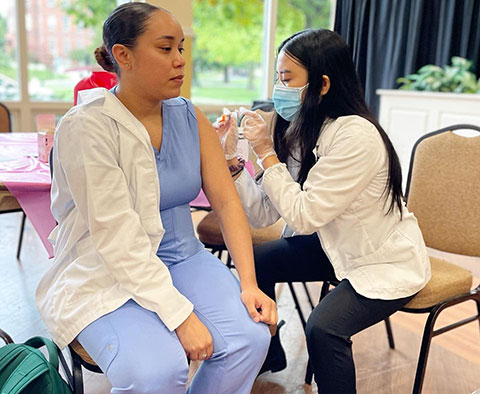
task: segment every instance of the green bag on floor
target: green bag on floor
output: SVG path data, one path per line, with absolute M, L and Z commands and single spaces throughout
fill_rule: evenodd
M 21 344 L 17 344 L 13 343 L 0 347 L 0 394 L 71 394 L 72 392 L 68 385 L 59 374 L 59 359 L 58 348 L 53 342 L 46 338 L 40 337 L 34 337 Z M 39 349 L 45 345 L 48 352 L 48 361 Z

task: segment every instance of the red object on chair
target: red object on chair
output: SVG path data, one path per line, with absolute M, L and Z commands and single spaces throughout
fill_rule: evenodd
M 91 75 L 80 80 L 74 88 L 74 105 L 78 104 L 77 103 L 77 95 L 79 91 L 84 90 L 100 87 L 103 87 L 107 89 L 111 88 L 117 84 L 117 79 L 116 74 L 105 71 L 93 71 Z

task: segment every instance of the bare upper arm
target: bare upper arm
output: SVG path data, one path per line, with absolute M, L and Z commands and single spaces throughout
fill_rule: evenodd
M 202 185 L 204 191 L 211 205 L 214 210 L 220 209 L 225 203 L 232 199 L 238 198 L 238 196 L 230 174 L 220 142 L 215 130 L 205 115 L 195 106 L 198 122 L 200 145 L 200 157 L 201 163 Z

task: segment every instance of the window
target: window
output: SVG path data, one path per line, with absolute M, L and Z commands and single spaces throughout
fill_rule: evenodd
M 63 43 L 63 47 L 64 55 L 70 52 L 70 41 L 68 40 L 64 40 Z
M 31 32 L 32 30 L 32 19 L 31 14 L 27 14 L 29 15 L 26 15 L 25 22 L 27 32 Z
M 48 28 L 50 32 L 55 32 L 56 30 L 57 25 L 56 16 L 54 15 L 48 15 L 47 22 Z
M 32 31 L 27 32 L 29 64 L 29 93 L 31 101 L 60 101 L 73 102 L 73 89 L 80 79 L 90 74 L 94 64 L 93 49 L 97 46 L 100 35 L 101 23 L 94 29 L 87 26 L 79 19 L 70 17 L 66 9 L 71 4 L 78 4 L 71 1 L 53 1 L 54 7 L 50 7 L 51 3 L 40 0 L 30 0 L 31 9 L 26 10 L 26 17 L 33 19 Z M 35 20 L 46 20 L 46 26 Z M 115 8 L 115 3 L 111 3 L 111 9 Z
M 275 43 L 277 47 L 284 39 L 296 32 L 308 28 L 330 28 L 331 0 L 309 0 L 307 1 L 280 1 L 277 16 L 277 27 L 275 35 Z
M 103 0 L 89 1 L 67 0 L 0 0 L 0 100 L 7 101 L 14 119 L 14 129 L 23 131 L 34 130 L 34 115 L 48 107 L 48 111 L 58 114 L 64 114 L 73 101 L 73 88 L 78 81 L 89 74 L 94 67 L 98 67 L 92 55 L 93 51 L 101 42 L 101 30 L 103 22 L 116 5 L 129 0 Z M 274 36 L 276 44 L 296 30 L 325 23 L 324 27 L 328 27 L 328 11 L 335 0 L 186 0 L 181 2 L 188 11 L 193 6 L 194 28 L 192 99 L 208 112 L 216 111 L 224 105 L 248 105 L 266 92 L 265 81 L 273 81 L 273 75 L 262 68 L 265 36 L 264 13 L 265 5 L 278 3 L 278 22 Z M 29 93 L 22 97 L 21 93 L 27 90 L 19 89 L 27 84 Z M 17 31 L 17 20 L 19 16 L 19 25 L 26 28 Z M 167 0 L 146 0 L 156 4 Z
M 195 33 L 193 55 L 193 75 L 191 95 L 194 102 L 200 104 L 204 103 L 215 104 L 240 104 L 250 103 L 259 96 L 260 86 L 263 33 L 262 29 L 263 17 L 263 0 L 252 0 L 245 2 L 226 0 L 213 2 L 208 0 L 193 0 L 193 27 Z
M 52 56 L 56 56 L 57 55 L 56 46 L 56 39 L 54 38 L 50 38 L 48 41 L 48 45 L 49 51 Z
M 263 74 L 262 66 L 264 38 L 266 26 L 263 26 L 265 0 L 252 0 L 245 2 L 234 0 L 193 0 L 193 23 L 194 33 L 192 99 L 195 103 L 219 105 L 230 104 L 250 104 L 261 96 L 260 90 L 263 78 L 272 78 L 273 70 L 269 71 L 270 76 Z M 292 34 L 308 27 L 319 28 L 329 28 L 331 9 L 333 0 L 278 0 L 277 5 L 278 10 L 275 34 L 275 47 Z
M 0 4 L 0 53 L 2 54 L 0 57 L 0 101 L 18 100 L 20 95 L 18 79 L 17 46 L 17 34 L 15 21 L 16 9 L 14 0 L 3 0 Z

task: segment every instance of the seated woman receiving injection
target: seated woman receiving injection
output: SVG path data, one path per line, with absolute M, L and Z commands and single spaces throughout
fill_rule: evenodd
M 55 246 L 55 264 L 42 279 L 37 290 L 37 305 L 56 343 L 62 348 L 76 339 L 106 374 L 112 385 L 111 393 L 186 393 L 188 360 L 204 360 L 188 389 L 189 393 L 249 393 L 268 350 L 270 335 L 267 324 L 275 325 L 277 317 L 275 303 L 257 288 L 249 228 L 216 134 L 206 117 L 186 99 L 179 97 L 184 74 L 183 33 L 178 21 L 167 11 L 145 3 L 135 2 L 118 6 L 105 22 L 103 31 L 104 45 L 97 53 L 102 67 L 117 72 L 119 84 L 110 91 L 100 88 L 81 92 L 78 104 L 65 115 L 58 126 L 53 154 L 52 210 L 58 224 L 52 235 Z M 220 220 L 225 240 L 238 270 L 239 282 L 221 261 L 208 252 L 195 236 L 189 206 L 202 187 Z

